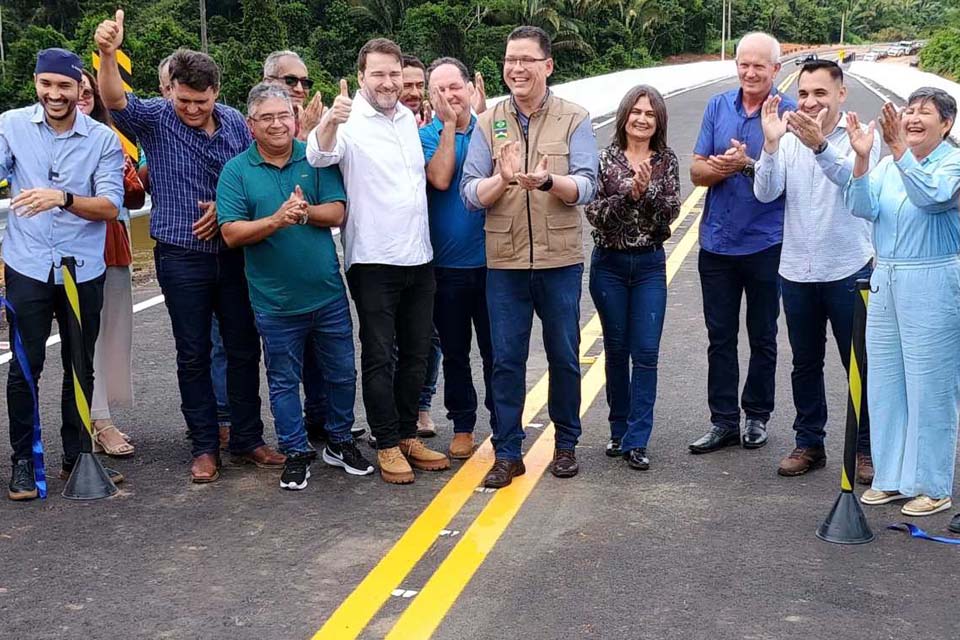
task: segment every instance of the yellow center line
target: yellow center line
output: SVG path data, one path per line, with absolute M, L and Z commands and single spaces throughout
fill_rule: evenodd
M 682 205 L 680 212 L 677 218 L 670 226 L 671 234 L 675 232 L 698 203 L 700 199 L 707 191 L 707 187 L 696 187 Z
M 489 436 L 469 460 L 465 462 L 400 538 L 314 635 L 311 640 L 331 639 L 352 640 L 358 636 L 437 540 L 441 532 L 459 512 L 473 494 L 492 464 L 495 456 Z M 548 377 L 545 373 L 527 393 L 522 421 L 524 425 L 529 424 L 546 406 L 549 386 Z M 580 358 L 584 357 L 601 335 L 599 316 L 595 313 L 581 331 Z M 533 477 L 537 462 L 530 458 L 540 441 L 549 442 L 549 457 L 541 464 L 545 467 L 552 455 L 553 429 L 551 424 L 527 453 L 528 477 Z M 668 282 L 679 266 L 671 267 L 672 263 L 681 261 L 692 245 L 683 241 L 695 228 L 686 233 L 667 260 Z M 600 376 L 602 386 L 603 358 L 601 353 L 585 376 L 584 381 Z M 696 206 L 705 190 L 695 189 L 683 204 L 682 209 L 688 212 Z M 437 619 L 437 625 L 450 606 L 446 606 Z M 685 246 L 684 255 L 678 255 L 681 245 Z M 589 402 L 580 404 L 587 408 L 592 402 L 592 395 Z M 492 538 L 491 545 L 498 539 L 498 535 Z
M 552 422 L 540 437 L 531 447 L 524 459 L 526 474 L 515 479 L 508 487 L 498 490 L 457 544 L 403 613 L 387 636 L 387 640 L 427 639 L 431 636 L 529 496 L 552 459 L 554 448 L 554 426 Z M 580 416 L 584 416 L 605 382 L 604 371 L 604 355 L 602 351 L 582 380 L 582 398 Z M 667 286 L 671 283 L 685 257 L 689 254 L 697 240 L 700 214 L 667 259 Z
M 778 92 L 785 92 L 793 83 L 798 77 L 800 72 L 801 71 L 797 70 L 789 74 L 785 79 L 778 87 Z

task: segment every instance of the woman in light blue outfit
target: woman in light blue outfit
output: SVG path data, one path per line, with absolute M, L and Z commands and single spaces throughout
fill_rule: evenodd
M 883 136 L 892 153 L 869 171 L 869 155 L 877 125 L 862 128 L 855 113 L 848 116 L 848 134 L 857 155 L 853 176 L 845 191 L 846 202 L 854 215 L 873 221 L 873 240 L 878 260 L 872 278 L 866 330 L 868 394 L 875 479 L 860 501 L 871 506 L 911 498 L 901 511 L 910 516 L 927 516 L 951 508 L 960 396 L 960 214 L 960 152 L 945 141 L 957 114 L 956 100 L 940 89 L 921 88 L 911 95 L 901 115 L 891 104 L 885 104 L 880 120 Z

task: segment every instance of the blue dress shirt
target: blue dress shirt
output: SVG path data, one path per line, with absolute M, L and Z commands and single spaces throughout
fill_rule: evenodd
M 119 209 L 122 205 L 124 156 L 117 136 L 111 129 L 78 111 L 73 127 L 64 133 L 57 133 L 46 122 L 42 105 L 34 105 L 0 114 L 0 176 L 9 176 L 13 198 L 24 189 L 47 188 L 65 191 L 78 196 L 106 198 Z M 2 248 L 4 262 L 18 274 L 46 283 L 53 268 L 55 284 L 63 283 L 59 268 L 62 257 L 71 256 L 77 258 L 77 280 L 82 283 L 96 278 L 105 272 L 104 250 L 106 223 L 102 221 L 88 221 L 58 206 L 30 217 L 20 217 L 10 210 Z

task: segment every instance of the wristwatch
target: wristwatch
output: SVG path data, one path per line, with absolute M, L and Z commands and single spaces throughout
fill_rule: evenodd
M 827 140 L 825 139 L 814 151 L 815 155 L 819 155 L 821 154 L 828 148 L 829 144 Z
M 63 191 L 64 199 L 64 204 L 60 207 L 63 209 L 69 209 L 72 205 L 74 201 L 74 195 L 68 192 Z
M 537 187 L 538 190 L 545 191 L 549 191 L 553 187 L 554 183 L 553 179 L 552 174 L 548 174 L 548 175 L 544 183 Z
M 741 173 L 748 178 L 753 179 L 755 175 L 755 160 L 748 158 L 747 164 L 741 169 Z

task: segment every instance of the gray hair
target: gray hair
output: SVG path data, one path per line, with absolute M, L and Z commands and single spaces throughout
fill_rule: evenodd
M 261 82 L 252 88 L 248 94 L 247 103 L 247 115 L 251 116 L 256 108 L 263 102 L 270 99 L 281 99 L 293 112 L 293 103 L 288 93 L 282 88 L 272 84 Z
M 916 102 L 931 102 L 938 112 L 942 122 L 949 121 L 956 124 L 957 108 L 957 102 L 950 94 L 941 89 L 933 87 L 921 87 L 913 92 L 909 97 L 907 103 L 908 106 Z M 945 137 L 949 136 L 950 131 L 946 131 Z
M 270 53 L 264 61 L 263 70 L 263 78 L 276 77 L 278 73 L 281 60 L 285 58 L 293 58 L 303 64 L 303 60 L 296 52 L 289 50 L 283 50 Z
M 769 47 L 772 64 L 779 63 L 781 55 L 781 50 L 779 41 L 768 33 L 756 31 L 758 32 L 751 32 L 743 36 L 738 42 L 736 50 L 736 58 L 739 59 L 740 52 L 744 45 L 754 41 L 765 44 Z
M 426 70 L 426 79 L 428 83 L 431 73 L 441 66 L 448 64 L 454 66 L 459 72 L 465 84 L 469 84 L 472 80 L 466 67 L 463 62 L 453 57 L 442 57 L 433 61 Z

